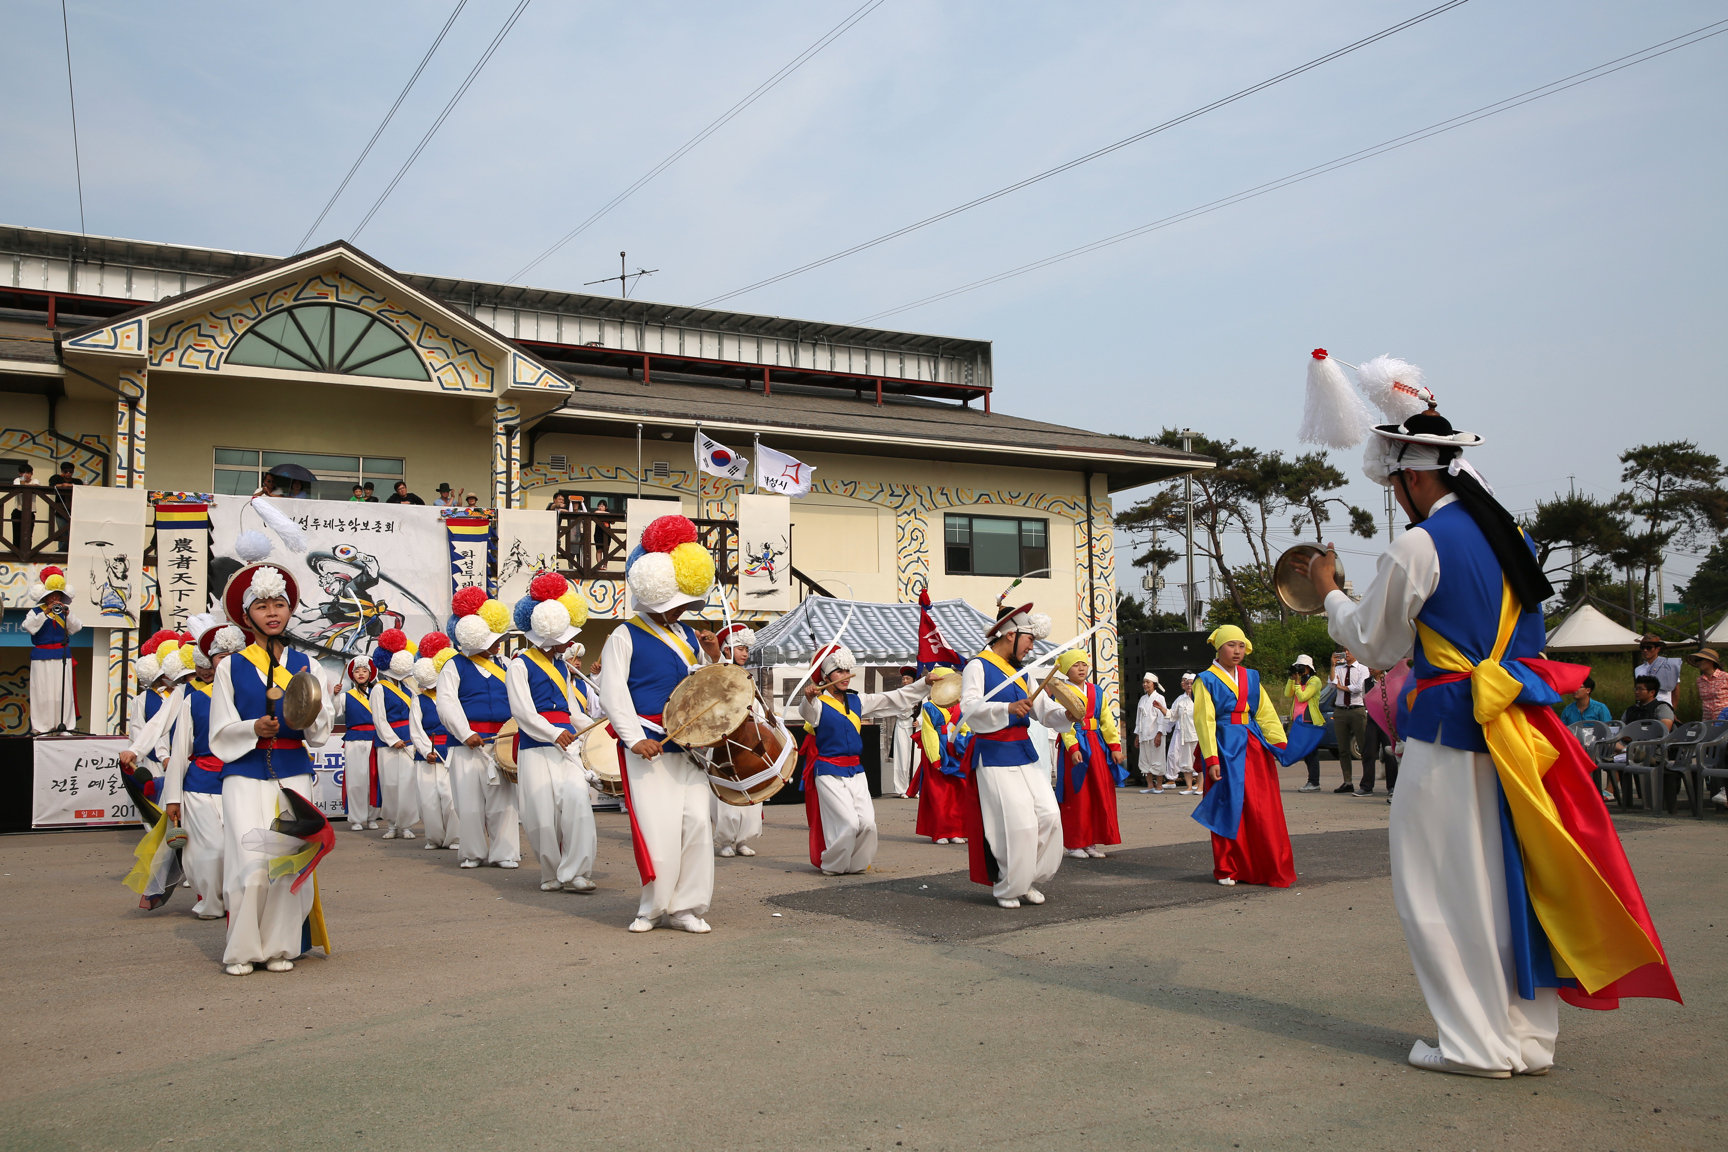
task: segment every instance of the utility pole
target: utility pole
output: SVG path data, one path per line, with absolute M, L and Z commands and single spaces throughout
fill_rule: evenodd
M 1389 541 L 1395 540 L 1395 502 L 1392 488 L 1388 485 L 1385 489 L 1384 493 L 1386 508 Z
M 1197 628 L 1195 601 L 1195 587 L 1193 523 L 1192 477 L 1190 473 L 1184 477 L 1184 486 L 1186 554 L 1186 607 L 1187 629 L 1194 632 Z M 1185 428 L 1181 433 L 1184 452 L 1191 452 L 1193 440 L 1197 433 Z
M 636 273 L 628 273 L 625 262 L 626 252 L 620 251 L 621 274 L 617 277 L 609 277 L 590 282 L 585 282 L 584 286 L 592 286 L 597 284 L 608 283 L 615 280 L 619 282 L 621 298 L 627 298 L 631 279 L 638 280 L 642 277 L 653 274 L 660 270 L 650 270 L 639 268 Z

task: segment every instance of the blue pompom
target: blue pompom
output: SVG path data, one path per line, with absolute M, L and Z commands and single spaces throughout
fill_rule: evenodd
M 517 630 L 524 633 L 530 631 L 532 614 L 537 603 L 532 597 L 526 595 L 517 601 L 512 610 L 512 620 Z
M 375 648 L 368 658 L 375 674 L 381 674 L 387 670 L 392 658 L 392 653 L 380 645 Z
M 631 551 L 628 556 L 626 562 L 626 570 L 633 566 L 637 560 L 645 554 L 645 550 L 639 542 Z

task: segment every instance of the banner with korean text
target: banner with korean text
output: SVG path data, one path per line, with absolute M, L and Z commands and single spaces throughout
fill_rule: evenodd
M 207 585 L 210 521 L 207 503 L 158 502 L 153 510 L 157 552 L 155 566 L 158 605 L 164 627 L 177 631 L 185 630 L 188 617 L 207 610 L 209 603 Z
M 451 516 L 444 519 L 448 537 L 451 571 L 451 593 L 466 587 L 478 587 L 490 594 L 489 568 L 491 547 L 493 542 L 493 526 L 490 518 L 480 517 Z
M 130 743 L 125 737 L 78 736 L 70 737 L 36 737 L 33 741 L 32 827 L 90 827 L 140 824 L 140 817 L 122 783 L 118 756 Z

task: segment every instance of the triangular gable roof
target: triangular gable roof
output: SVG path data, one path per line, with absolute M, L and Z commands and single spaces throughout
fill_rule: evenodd
M 1563 621 L 1549 636 L 1545 647 L 1547 651 L 1585 651 L 1608 652 L 1638 650 L 1640 638 L 1636 633 L 1616 623 L 1588 603 L 1582 605 Z
M 276 284 L 290 281 L 347 263 L 379 290 L 411 307 L 415 314 L 486 348 L 507 371 L 501 389 L 533 388 L 572 393 L 577 387 L 547 362 L 489 326 L 412 286 L 388 267 L 342 239 L 294 256 L 275 260 L 186 293 L 141 306 L 118 317 L 77 329 L 60 341 L 65 352 L 139 360 L 149 353 L 150 330 L 208 312 L 220 300 L 230 297 L 242 298 Z
M 817 644 L 831 642 L 851 615 L 840 641 L 864 664 L 916 664 L 918 649 L 919 604 L 889 604 L 843 600 L 812 596 L 761 630 L 751 652 L 752 665 L 808 664 Z M 932 602 L 931 616 L 949 645 L 966 658 L 984 647 L 984 632 L 995 619 L 961 598 Z M 1034 648 L 1039 654 L 1049 651 L 1054 645 L 1040 641 Z

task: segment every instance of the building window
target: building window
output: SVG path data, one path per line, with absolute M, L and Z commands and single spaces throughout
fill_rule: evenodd
M 946 573 L 953 575 L 1005 576 L 1013 577 L 1045 569 L 1048 565 L 1047 520 L 949 514 L 945 516 L 945 541 Z
M 258 321 L 237 341 L 226 363 L 291 370 L 414 380 L 430 379 L 418 354 L 394 326 L 371 314 L 348 306 L 325 303 L 296 305 Z
M 280 464 L 293 463 L 305 467 L 318 478 L 311 491 L 312 499 L 344 501 L 351 499 L 353 486 L 370 481 L 375 484 L 375 496 L 381 503 L 392 493 L 395 482 L 404 478 L 404 461 L 399 458 L 387 458 L 265 451 L 219 447 L 214 450 L 214 470 L 213 491 L 218 494 L 250 496 L 260 485 L 262 473 Z

